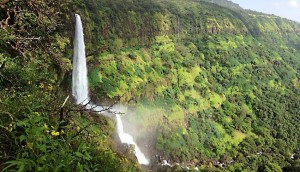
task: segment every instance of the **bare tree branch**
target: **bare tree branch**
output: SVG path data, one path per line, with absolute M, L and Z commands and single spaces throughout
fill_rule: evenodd
M 91 123 L 88 124 L 84 127 L 79 130 L 72 138 L 72 139 L 78 136 L 85 130 L 92 125 L 96 123 L 89 122 Z
M 62 109 L 68 100 L 69 98 L 69 97 L 68 95 L 67 97 L 63 103 L 61 107 Z
M 26 38 L 17 37 L 19 38 L 11 38 L 11 40 L 39 40 L 42 38 L 38 37 Z

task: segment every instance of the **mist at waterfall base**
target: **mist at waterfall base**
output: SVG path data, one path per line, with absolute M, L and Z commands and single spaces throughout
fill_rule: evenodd
M 163 119 L 166 114 L 163 109 L 164 108 L 158 107 L 154 107 L 148 104 L 151 104 L 147 102 L 139 103 L 140 102 L 133 104 L 129 104 L 125 106 L 123 105 L 116 105 L 117 112 L 121 112 L 125 115 L 121 114 L 120 116 L 122 120 L 123 128 L 124 132 L 130 134 L 135 140 L 135 141 L 139 146 L 143 153 L 152 158 L 156 155 L 161 155 L 161 152 L 156 149 L 156 142 Z M 156 159 L 153 159 L 153 163 L 155 163 Z
M 120 104 L 113 107 L 113 111 L 117 112 L 116 113 L 117 129 L 118 136 L 121 142 L 122 143 L 131 144 L 129 145 L 134 145 L 135 153 L 139 163 L 144 165 L 148 165 L 150 163 L 149 161 L 142 152 L 140 148 L 137 144 L 132 135 L 128 133 L 125 131 L 122 118 L 126 116 L 131 115 L 127 109 L 127 107 L 123 105 Z M 117 113 L 119 112 L 123 113 L 126 115 L 119 114 Z M 142 146 L 146 146 L 144 142 Z M 132 122 L 131 125 L 134 125 Z M 141 147 L 141 144 L 140 145 Z
M 82 24 L 80 15 L 75 14 L 76 21 L 75 30 L 75 35 L 73 44 L 74 44 L 73 60 L 72 83 L 72 94 L 75 99 L 77 104 L 85 105 L 86 109 L 91 109 L 97 111 L 101 111 L 109 107 L 105 106 L 98 106 L 94 104 L 90 101 L 88 88 L 87 67 L 86 61 L 85 50 L 84 37 Z M 130 134 L 124 132 L 122 120 L 119 114 L 116 114 L 117 129 L 117 133 L 122 143 L 130 144 L 134 145 L 135 149 L 135 153 L 139 164 L 148 165 L 149 161 L 142 152 Z M 109 108 L 111 112 L 122 112 L 121 106 Z M 114 115 L 106 112 L 105 115 Z

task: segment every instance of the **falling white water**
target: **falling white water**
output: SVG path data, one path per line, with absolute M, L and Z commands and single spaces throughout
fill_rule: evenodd
M 139 164 L 147 165 L 149 164 L 149 160 L 147 160 L 145 156 L 141 151 L 140 149 L 134 141 L 132 136 L 127 133 L 124 132 L 123 128 L 123 124 L 119 114 L 116 114 L 117 126 L 117 132 L 120 139 L 122 143 L 130 144 L 134 145 L 136 157 L 137 157 Z
M 75 36 L 73 44 L 74 44 L 73 61 L 72 86 L 72 93 L 75 98 L 77 104 L 85 104 L 89 102 L 88 89 L 87 69 L 85 53 L 84 37 L 81 19 L 79 15 L 75 13 L 76 21 L 75 32 Z
M 87 109 L 91 109 L 97 111 L 101 111 L 109 107 L 103 106 L 105 107 L 94 105 L 90 100 L 88 93 L 88 88 L 87 69 L 85 53 L 84 37 L 81 19 L 79 15 L 75 13 L 76 21 L 75 33 L 74 44 L 73 66 L 72 81 L 72 93 L 75 98 L 77 104 L 85 104 Z M 120 139 L 122 143 L 131 144 L 135 145 L 135 153 L 139 163 L 140 164 L 148 165 L 149 162 L 134 141 L 132 136 L 124 132 L 123 128 L 123 124 L 119 114 L 116 115 L 117 123 L 117 132 Z M 117 110 L 111 107 L 110 111 L 115 111 Z M 104 112 L 102 114 L 107 114 L 110 112 Z

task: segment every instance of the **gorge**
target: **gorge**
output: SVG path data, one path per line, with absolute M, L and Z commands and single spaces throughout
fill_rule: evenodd
M 34 0 L 20 1 L 1 1 L 0 11 L 0 171 L 105 171 L 110 172 L 145 171 L 180 171 L 189 169 L 203 171 L 249 171 L 299 171 L 300 113 L 300 23 L 276 16 L 244 9 L 228 0 L 56 0 L 38 1 Z M 122 110 L 117 106 L 109 107 L 116 102 L 126 107 Z M 80 16 L 83 24 L 82 29 L 79 22 Z M 132 146 L 127 146 L 121 142 L 128 142 Z M 68 99 L 73 94 L 74 100 Z M 155 168 L 158 164 L 163 168 Z

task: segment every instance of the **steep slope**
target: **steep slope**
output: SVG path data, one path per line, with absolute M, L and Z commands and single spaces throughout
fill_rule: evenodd
M 232 2 L 233 1 L 225 0 L 201 0 L 201 1 L 213 3 L 217 4 L 224 7 L 235 9 L 243 9 L 239 6 L 240 5 Z
M 86 34 L 91 35 L 90 44 L 91 57 L 90 82 L 95 99 L 102 99 L 106 97 L 120 100 L 125 103 L 137 102 L 137 113 L 129 121 L 139 123 L 143 128 L 131 128 L 141 131 L 140 140 L 147 140 L 147 132 L 153 133 L 157 132 L 156 142 L 151 148 L 164 152 L 164 157 L 176 162 L 193 162 L 193 164 L 209 164 L 211 157 L 236 168 L 254 170 L 288 166 L 295 162 L 290 159 L 291 154 L 299 150 L 299 104 L 299 69 L 300 65 L 299 42 L 299 24 L 276 16 L 238 9 L 226 8 L 206 2 L 164 0 L 146 1 L 132 1 L 127 5 L 123 0 L 115 1 L 90 2 L 86 4 L 89 12 L 86 16 L 87 29 Z M 138 122 L 135 118 L 144 119 Z M 152 109 L 153 113 L 146 110 Z

